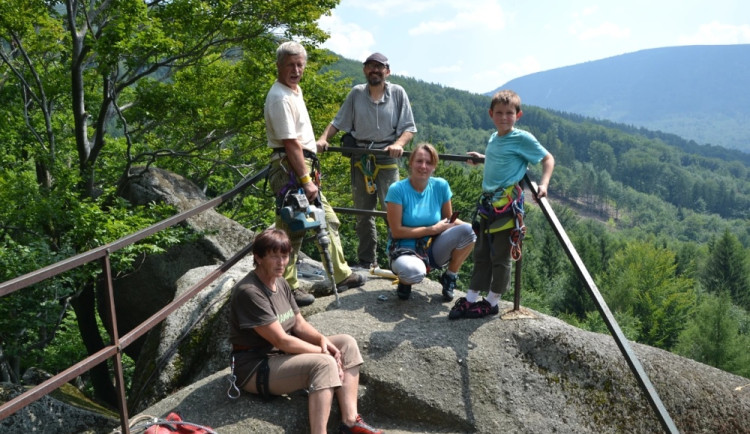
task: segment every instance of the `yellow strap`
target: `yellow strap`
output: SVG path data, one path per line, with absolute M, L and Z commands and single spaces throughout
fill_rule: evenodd
M 372 177 L 367 174 L 362 165 L 361 161 L 357 161 L 354 166 L 359 168 L 362 173 L 364 177 L 364 181 L 368 194 L 374 194 L 376 190 L 376 186 L 373 180 L 374 176 Z
M 380 169 L 398 169 L 398 165 L 395 163 L 384 165 L 378 165 L 376 162 L 376 167 L 374 172 L 373 173 L 373 178 L 376 178 L 378 173 Z

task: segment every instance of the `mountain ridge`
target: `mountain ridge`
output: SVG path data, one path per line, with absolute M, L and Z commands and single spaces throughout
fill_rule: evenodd
M 701 144 L 710 144 L 750 152 L 750 108 L 745 95 L 750 86 L 750 44 L 735 45 L 687 46 L 653 48 L 540 72 L 513 79 L 488 94 L 503 88 L 513 89 L 520 95 L 524 104 L 642 127 L 674 134 Z

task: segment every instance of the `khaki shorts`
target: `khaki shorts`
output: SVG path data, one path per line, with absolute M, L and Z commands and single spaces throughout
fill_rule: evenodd
M 328 388 L 341 387 L 341 381 L 338 374 L 338 368 L 334 358 L 330 355 L 313 353 L 287 354 L 269 356 L 269 392 L 273 395 L 281 395 L 291 393 L 298 390 L 306 389 L 310 392 Z M 327 337 L 342 353 L 342 365 L 345 370 L 361 365 L 363 360 L 355 339 L 349 335 L 342 334 Z M 256 381 L 257 373 L 252 375 L 243 387 L 246 391 L 257 394 Z

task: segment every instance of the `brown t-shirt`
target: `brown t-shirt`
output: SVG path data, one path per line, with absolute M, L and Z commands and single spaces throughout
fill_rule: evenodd
M 238 380 L 238 384 L 241 388 L 255 370 L 257 366 L 267 355 L 279 351 L 255 331 L 256 327 L 270 324 L 278 320 L 284 331 L 289 334 L 296 323 L 295 316 L 299 309 L 293 297 L 291 288 L 283 278 L 278 278 L 276 282 L 276 293 L 272 292 L 258 277 L 254 271 L 249 273 L 232 288 L 230 303 L 230 332 L 229 339 L 231 344 L 251 348 L 251 350 L 234 353 L 235 361 L 235 374 Z

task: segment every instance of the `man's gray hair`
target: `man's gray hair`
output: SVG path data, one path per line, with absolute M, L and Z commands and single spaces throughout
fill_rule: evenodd
M 278 65 L 288 56 L 302 55 L 307 60 L 307 54 L 306 50 L 303 45 L 295 41 L 288 41 L 279 45 L 276 52 L 276 61 Z

